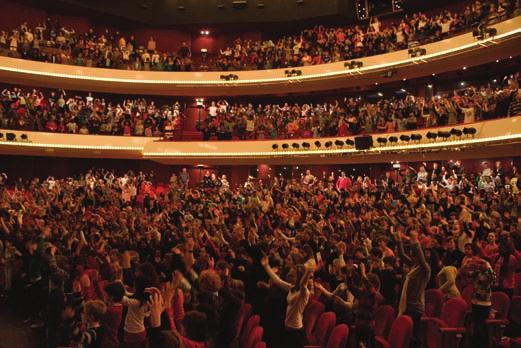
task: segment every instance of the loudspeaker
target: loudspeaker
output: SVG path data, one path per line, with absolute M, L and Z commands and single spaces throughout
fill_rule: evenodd
M 372 136 L 358 136 L 360 137 L 355 137 L 355 149 L 358 150 L 370 150 L 373 145 L 373 141 Z

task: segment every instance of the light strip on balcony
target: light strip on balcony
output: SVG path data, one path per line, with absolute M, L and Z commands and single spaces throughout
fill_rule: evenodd
M 361 151 L 354 149 L 309 150 L 295 151 L 269 151 L 247 152 L 165 152 L 145 152 L 142 154 L 146 157 L 206 157 L 273 157 L 298 156 L 317 155 L 340 154 L 350 154 L 375 153 L 416 149 L 429 149 L 440 148 L 448 146 L 455 147 L 453 146 L 473 145 L 492 142 L 521 139 L 521 134 L 512 134 L 502 136 L 472 139 L 455 140 L 440 142 L 401 145 L 378 147 L 374 147 L 366 151 Z
M 234 81 L 227 82 L 219 79 L 205 80 L 145 79 L 99 77 L 82 75 L 83 71 L 77 67 L 78 71 L 78 75 L 74 75 L 68 74 L 10 67 L 0 67 L 0 70 L 19 73 L 61 78 L 107 82 L 126 83 L 153 84 L 182 85 L 202 85 L 206 84 L 229 85 L 253 84 L 279 82 L 298 82 L 304 80 L 328 77 L 332 77 L 340 75 L 349 75 L 354 72 L 344 69 L 316 74 L 305 74 L 301 76 L 295 77 L 265 78 L 253 79 L 241 79 Z M 426 63 L 428 59 L 439 57 L 478 46 L 484 46 L 484 43 L 497 44 L 496 40 L 516 35 L 521 33 L 521 27 L 516 29 L 500 34 L 495 37 L 469 43 L 464 45 L 414 58 L 410 58 L 389 63 L 376 64 L 361 68 L 354 71 L 359 73 L 382 69 L 386 69 L 411 63 L 413 64 Z M 148 74 L 154 74 L 154 72 L 148 72 Z M 468 33 L 462 35 L 473 35 Z M 199 75 L 203 76 L 205 74 L 201 73 Z
M 0 147 L 4 145 L 10 146 L 27 147 L 36 147 L 51 148 L 66 149 L 89 150 L 110 150 L 133 151 L 137 151 L 142 152 L 144 148 L 143 146 L 119 146 L 103 145 L 99 146 L 91 145 L 85 145 L 63 144 L 44 143 L 34 142 L 9 142 L 5 141 L 0 143 Z

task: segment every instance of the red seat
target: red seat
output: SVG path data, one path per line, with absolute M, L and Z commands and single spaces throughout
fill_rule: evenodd
M 503 335 L 505 329 L 509 322 L 508 317 L 510 306 L 510 300 L 507 294 L 503 292 L 498 291 L 492 293 L 491 297 L 492 307 L 491 309 L 495 314 L 493 319 L 488 319 L 486 322 L 489 332 L 489 347 L 497 347 Z
M 247 340 L 245 348 L 253 348 L 259 343 L 261 343 L 263 334 L 263 328 L 259 326 L 256 327 L 251 330 L 249 337 L 247 337 Z
M 510 313 L 510 320 L 515 324 L 519 326 L 521 326 L 521 296 L 513 296 L 511 300 Z
M 444 299 L 443 294 L 440 290 L 436 289 L 429 289 L 425 291 L 425 308 L 424 315 L 427 317 L 439 317 L 443 304 Z
M 430 317 L 422 317 L 422 335 L 423 347 L 432 348 L 439 348 L 452 347 L 457 348 L 464 332 L 465 332 L 465 321 L 467 310 L 467 303 L 461 298 L 451 298 L 444 303 L 440 316 L 440 318 Z
M 340 324 L 335 327 L 331 332 L 331 333 L 327 342 L 326 348 L 343 348 L 347 347 L 348 340 L 349 334 L 349 327 L 345 324 Z
M 240 337 L 246 322 L 247 322 L 250 317 L 252 309 L 252 308 L 251 304 L 245 303 L 241 305 L 241 307 L 237 316 L 237 319 L 235 325 L 235 336 L 233 341 L 231 345 L 232 348 L 237 347 L 238 347 Z
M 259 327 L 260 323 L 260 316 L 258 315 L 252 315 L 248 320 L 241 335 L 240 340 L 240 347 L 242 348 L 246 348 L 248 343 L 249 343 L 249 339 L 252 333 L 255 328 Z
M 516 286 L 514 290 L 514 295 L 516 295 L 521 296 L 521 273 L 516 273 L 515 276 L 515 282 Z
M 394 322 L 391 328 L 389 337 L 386 339 L 381 336 L 374 336 L 378 346 L 384 348 L 409 348 L 412 336 L 413 326 L 413 321 L 409 316 L 403 315 L 397 318 Z
M 335 325 L 336 321 L 336 316 L 334 312 L 326 312 L 321 314 L 313 331 L 311 336 L 311 340 L 308 342 L 310 345 L 314 345 L 322 347 L 325 346 L 331 332 Z
M 387 337 L 392 325 L 395 318 L 395 311 L 393 307 L 389 305 L 381 305 L 376 309 L 374 317 L 375 317 L 375 336 L 382 336 Z
M 303 314 L 303 323 L 305 331 L 307 341 L 310 342 L 310 338 L 312 334 L 314 328 L 319 317 L 324 311 L 325 307 L 323 303 L 318 301 L 311 301 L 306 307 Z
M 253 347 L 256 348 L 266 348 L 266 343 L 264 342 L 259 342 Z

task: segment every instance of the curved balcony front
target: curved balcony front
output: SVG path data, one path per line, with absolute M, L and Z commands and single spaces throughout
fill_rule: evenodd
M 329 90 L 371 85 L 378 82 L 391 82 L 460 69 L 465 66 L 474 66 L 501 59 L 505 59 L 519 54 L 519 47 L 521 43 L 521 16 L 492 25 L 499 32 L 495 37 L 477 41 L 471 32 L 422 46 L 426 50 L 426 55 L 414 58 L 409 57 L 408 49 L 359 59 L 363 64 L 363 68 L 350 70 L 345 67 L 343 62 L 294 68 L 302 72 L 300 76 L 286 77 L 285 69 L 232 72 L 239 78 L 235 81 L 223 81 L 220 76 L 231 72 L 168 72 L 132 71 L 62 65 L 4 57 L 0 57 L 0 78 L 3 82 L 44 87 L 52 87 L 77 90 L 147 95 L 206 96 L 278 94 Z
M 411 131 L 371 135 L 374 146 L 367 150 L 357 150 L 353 145 L 345 145 L 346 140 L 356 141 L 354 136 L 340 138 L 336 137 L 315 139 L 243 141 L 187 142 L 163 141 L 159 138 L 65 134 L 1 130 L 0 154 L 15 155 L 96 158 L 112 158 L 150 160 L 166 164 L 192 164 L 196 163 L 213 164 L 306 164 L 343 163 L 373 163 L 395 161 L 437 160 L 454 158 L 456 152 L 459 159 L 473 158 L 521 156 L 521 116 L 450 127 L 441 127 Z M 475 128 L 475 135 L 451 135 L 445 138 L 429 139 L 428 134 L 450 133 L 453 128 L 459 130 Z M 412 134 L 421 135 L 421 140 L 400 141 L 402 135 L 410 136 Z M 395 137 L 397 141 L 393 143 L 389 142 L 385 145 L 380 145 L 377 140 L 383 137 L 388 138 Z M 337 139 L 345 143 L 340 146 L 335 144 Z M 293 143 L 299 144 L 298 150 L 293 147 Z M 307 149 L 302 144 L 306 142 L 310 145 Z M 326 147 L 326 142 L 331 142 L 331 147 Z M 287 149 L 283 149 L 285 144 L 289 145 Z M 318 140 L 320 146 L 315 145 Z

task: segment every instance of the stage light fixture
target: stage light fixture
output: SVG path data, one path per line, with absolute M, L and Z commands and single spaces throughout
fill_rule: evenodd
M 14 133 L 7 133 L 6 136 L 6 140 L 9 141 L 16 141 L 16 134 Z
M 283 143 L 285 144 L 282 144 L 282 148 L 285 150 L 289 148 L 289 145 L 287 143 Z
M 438 134 L 433 132 L 428 132 L 426 135 L 427 138 L 433 140 L 435 140 L 438 136 Z
M 451 133 L 447 131 L 438 131 L 438 137 L 440 137 L 444 139 L 448 139 L 451 135 Z
M 420 134 L 412 134 L 411 136 L 411 140 L 414 141 L 420 141 L 422 139 L 422 135 Z
M 302 71 L 297 69 L 292 69 L 290 70 L 285 70 L 285 73 L 286 77 L 295 77 L 300 76 L 302 75 Z
M 463 133 L 462 132 L 461 130 L 454 128 L 453 127 L 450 131 L 450 134 L 454 136 L 461 137 Z
M 303 148 L 308 149 L 310 148 L 310 143 L 306 142 L 303 142 L 302 145 Z
M 477 132 L 476 128 L 472 127 L 466 127 L 464 128 L 463 129 L 463 134 L 465 135 L 469 135 L 474 136 Z
M 278 144 L 273 144 L 272 147 L 273 150 L 277 150 L 279 146 Z
M 398 142 L 398 138 L 396 136 L 392 136 L 388 138 L 389 142 L 394 143 Z
M 238 75 L 232 74 L 229 74 L 225 75 L 220 75 L 220 79 L 226 81 L 235 81 L 239 79 Z
M 348 70 L 358 69 L 362 67 L 363 67 L 363 62 L 359 61 L 349 61 L 351 62 L 346 62 L 344 63 L 344 67 L 350 69 Z
M 409 137 L 411 136 L 405 135 L 401 135 L 400 138 L 401 141 L 404 142 L 409 142 L 411 138 Z
M 386 143 L 388 142 L 387 138 L 382 137 L 378 137 L 377 140 L 378 143 L 382 145 L 388 144 Z
M 299 149 L 300 147 L 301 146 L 297 143 L 293 143 L 292 146 L 294 149 Z
M 409 56 L 412 58 L 414 58 L 426 55 L 427 51 L 425 48 L 421 47 L 413 47 L 415 48 L 410 48 L 408 51 Z
M 346 139 L 345 142 L 346 145 L 350 146 L 354 146 L 355 144 L 354 140 L 350 139 Z
M 322 144 L 321 143 L 320 141 L 315 141 L 314 143 L 315 147 L 320 148 Z
M 344 143 L 342 140 L 335 140 L 335 145 L 338 147 L 343 147 Z
M 332 145 L 332 141 L 328 141 L 325 143 L 325 147 L 327 148 L 330 148 Z

